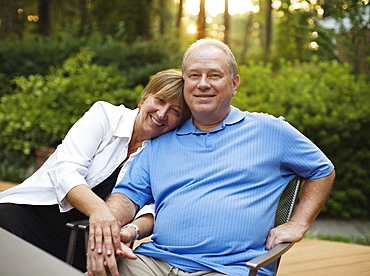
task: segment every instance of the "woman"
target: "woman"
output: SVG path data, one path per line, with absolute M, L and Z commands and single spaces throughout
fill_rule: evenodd
M 42 167 L 20 185 L 0 193 L 0 226 L 43 249 L 61 259 L 65 260 L 69 234 L 69 230 L 64 226 L 67 222 L 89 218 L 91 236 L 110 235 L 109 229 L 120 226 L 118 221 L 112 214 L 104 201 L 116 183 L 120 181 L 133 159 L 148 140 L 158 136 L 175 128 L 182 123 L 190 116 L 190 112 L 183 99 L 183 80 L 180 72 L 172 69 L 157 73 L 149 82 L 143 91 L 138 109 L 131 110 L 123 106 L 114 106 L 105 102 L 97 102 L 92 107 L 70 130 L 53 155 L 46 161 Z M 79 241 L 76 249 L 74 266 L 85 271 L 85 254 L 82 236 Z M 136 221 L 142 227 L 142 237 L 151 231 L 152 223 L 152 214 L 145 214 Z M 127 232 L 135 230 L 126 228 Z M 100 224 L 104 227 L 95 227 Z

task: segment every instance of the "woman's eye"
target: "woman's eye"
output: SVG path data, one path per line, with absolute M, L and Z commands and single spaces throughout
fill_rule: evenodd
M 161 104 L 165 104 L 165 100 L 161 98 L 156 98 L 156 101 Z
M 173 108 L 172 111 L 178 116 L 180 116 L 181 113 L 180 110 Z

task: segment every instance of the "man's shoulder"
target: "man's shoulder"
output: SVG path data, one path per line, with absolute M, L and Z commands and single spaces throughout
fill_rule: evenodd
M 285 118 L 281 116 L 277 117 L 268 113 L 260 112 L 245 112 L 245 118 L 246 118 L 245 122 L 251 122 L 267 124 L 278 125 L 282 123 L 286 122 Z

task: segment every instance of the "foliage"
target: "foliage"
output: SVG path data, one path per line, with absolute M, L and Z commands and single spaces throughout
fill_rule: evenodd
M 49 67 L 53 65 L 60 65 L 73 52 L 77 52 L 80 46 L 74 41 L 63 43 L 49 39 L 44 39 L 34 36 L 30 36 L 21 42 L 16 41 L 11 43 L 0 44 L 0 73 L 4 74 L 9 80 L 16 76 L 36 74 L 45 75 L 48 71 Z
M 102 65 L 109 65 L 114 64 L 127 79 L 127 83 L 131 88 L 139 84 L 145 85 L 148 80 L 148 76 L 152 75 L 159 71 L 170 68 L 178 68 L 181 61 L 183 51 L 177 50 L 182 47 L 175 41 L 169 41 L 163 38 L 162 40 L 158 41 L 137 42 L 130 45 L 125 45 L 114 39 L 111 39 L 102 44 L 92 44 L 88 47 L 96 54 L 92 62 Z
M 29 176 L 30 170 L 35 163 L 35 156 L 31 155 L 26 155 L 19 151 L 0 149 L 0 179 L 16 183 L 19 183 Z
M 285 58 L 283 59 L 293 60 L 297 59 L 305 61 L 309 60 L 312 53 L 308 46 L 311 40 L 310 33 L 313 31 L 311 26 L 306 22 L 315 15 L 312 9 L 307 11 L 298 9 L 291 9 L 292 3 L 293 2 L 284 0 L 284 4 L 280 6 L 279 11 L 285 15 L 277 19 L 276 30 L 276 34 L 275 43 L 273 49 L 274 50 L 273 55 L 274 59 Z
M 125 80 L 114 66 L 100 66 L 92 63 L 93 53 L 86 49 L 82 49 L 79 53 L 66 60 L 62 66 L 52 68 L 47 75 L 31 75 L 27 77 L 21 76 L 14 79 L 16 88 L 13 94 L 2 96 L 0 104 L 0 126 L 2 130 L 0 134 L 0 147 L 20 151 L 30 155 L 32 150 L 46 146 L 54 146 L 61 141 L 68 130 L 90 107 L 95 101 L 104 100 L 116 104 L 122 103 L 131 108 L 135 107 L 139 99 L 141 87 L 138 87 L 134 90 L 126 88 Z
M 345 4 L 349 6 L 341 13 L 337 13 L 333 15 L 340 23 L 341 28 L 339 34 L 337 34 L 337 44 L 340 52 L 344 60 L 352 64 L 354 73 L 358 73 L 370 70 L 370 43 L 369 45 L 370 37 L 370 6 L 359 5 L 358 2 L 350 1 Z M 347 19 L 350 23 L 350 29 L 346 28 L 344 22 Z
M 370 173 L 367 167 L 370 162 L 370 143 L 368 137 L 368 130 L 370 126 L 370 96 L 368 92 L 369 80 L 365 75 L 354 76 L 350 73 L 351 69 L 348 65 L 329 62 L 316 62 L 305 63 L 281 61 L 279 72 L 274 72 L 271 65 L 251 63 L 247 66 L 240 66 L 240 73 L 242 82 L 238 93 L 232 103 L 243 110 L 265 112 L 278 116 L 283 116 L 291 123 L 318 145 L 333 162 L 336 167 L 337 176 L 333 190 L 321 214 L 333 217 L 346 218 L 370 218 Z
M 308 233 L 306 234 L 305 234 L 304 238 L 311 239 L 316 239 L 330 241 L 340 242 L 357 244 L 366 245 L 370 246 L 370 233 L 365 233 L 364 235 L 360 236 L 332 236 L 319 235 L 316 233 Z
M 118 39 L 114 36 L 102 36 L 96 32 L 88 36 L 74 39 L 72 34 L 66 33 L 60 33 L 60 41 L 56 41 L 47 38 L 41 39 L 34 36 L 30 36 L 23 41 L 17 41 L 6 44 L 0 44 L 0 84 L 5 84 L 0 89 L 0 95 L 11 93 L 9 89 L 9 81 L 17 76 L 40 75 L 46 75 L 49 71 L 49 66 L 59 66 L 72 54 L 77 53 L 83 45 L 95 53 L 92 62 L 99 65 L 108 66 L 113 65 L 117 67 L 121 73 L 126 79 L 126 85 L 132 88 L 140 84 L 146 85 L 149 76 L 154 74 L 159 71 L 170 68 L 177 68 L 181 62 L 183 47 L 176 41 L 163 38 L 159 41 L 137 42 L 128 45 Z

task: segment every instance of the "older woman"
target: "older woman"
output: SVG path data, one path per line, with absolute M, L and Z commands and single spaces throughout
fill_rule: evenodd
M 146 141 L 169 131 L 180 125 L 190 116 L 190 112 L 183 99 L 183 81 L 181 72 L 172 69 L 160 72 L 153 76 L 142 93 L 141 99 L 137 109 L 131 110 L 122 105 L 114 106 L 106 102 L 97 102 L 91 108 L 70 130 L 61 144 L 40 169 L 22 183 L 13 188 L 0 193 L 0 227 L 5 229 L 43 249 L 61 259 L 65 259 L 69 235 L 69 231 L 65 226 L 66 222 L 83 219 L 89 217 L 90 227 L 90 233 L 92 237 L 105 237 L 117 232 L 117 228 L 122 226 L 107 206 L 104 200 L 123 176 L 132 160 L 146 143 Z M 85 271 L 85 255 L 82 237 L 81 236 L 76 249 L 74 266 Z M 142 236 L 150 232 L 153 224 L 151 214 L 144 214 L 136 222 L 141 227 Z M 102 251 L 101 240 L 91 242 L 92 246 L 98 245 L 97 251 Z

